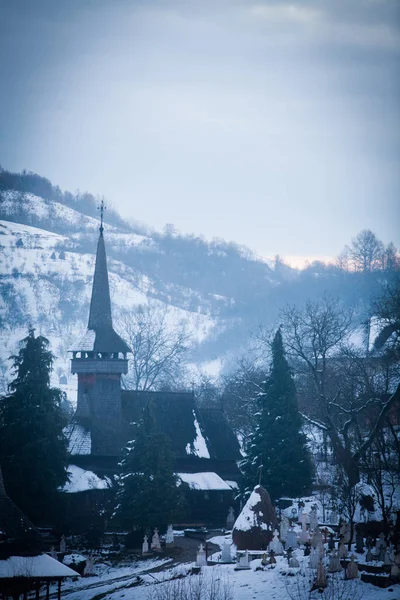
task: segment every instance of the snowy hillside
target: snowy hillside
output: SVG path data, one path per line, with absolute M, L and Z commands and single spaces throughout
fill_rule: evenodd
M 94 267 L 95 253 L 77 253 L 74 240 L 65 236 L 27 225 L 0 220 L 1 276 L 0 320 L 2 327 L 0 334 L 0 358 L 5 368 L 7 358 L 16 351 L 18 341 L 26 335 L 27 327 L 32 324 L 51 341 L 52 351 L 57 357 L 54 375 L 54 383 L 59 384 L 59 376 L 66 376 L 73 393 L 75 385 L 69 373 L 68 350 L 75 338 L 80 336 L 86 328 Z M 118 315 L 122 309 L 128 311 L 132 306 L 147 302 L 151 296 L 155 304 L 165 305 L 164 301 L 156 299 L 155 285 L 148 277 L 117 260 L 109 260 L 110 287 L 116 327 L 118 329 Z M 205 313 L 187 311 L 179 307 L 168 306 L 170 321 L 186 320 L 199 342 L 210 335 L 215 325 L 215 320 Z M 136 238 L 131 234 L 133 244 Z
M 280 308 L 289 303 L 319 298 L 326 292 L 343 300 L 344 305 L 353 309 L 359 323 L 364 321 L 370 298 L 378 295 L 382 281 L 374 272 L 360 280 L 360 274 L 345 273 L 336 269 L 295 271 L 280 263 L 275 269 L 246 248 L 220 239 L 208 241 L 200 236 L 179 234 L 170 226 L 161 234 L 136 223 L 129 223 L 110 208 L 106 211 L 105 236 L 110 276 L 110 284 L 116 330 L 120 311 L 128 312 L 135 305 L 151 301 L 168 309 L 168 319 L 173 322 L 183 319 L 188 322 L 198 341 L 193 360 L 196 364 L 207 365 L 213 374 L 235 362 L 236 358 L 245 352 L 251 331 L 256 331 L 260 323 L 268 327 L 275 327 L 280 318 Z M 98 200 L 89 194 L 63 192 L 46 179 L 31 173 L 14 174 L 0 169 L 0 277 L 1 283 L 0 306 L 0 356 L 2 371 L 8 371 L 7 357 L 16 351 L 18 341 L 26 335 L 28 325 L 32 325 L 51 340 L 53 353 L 57 356 L 56 372 L 69 376 L 68 348 L 74 337 L 82 334 L 87 322 L 99 223 L 97 210 Z

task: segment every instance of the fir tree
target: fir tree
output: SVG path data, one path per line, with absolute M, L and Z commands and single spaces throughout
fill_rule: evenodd
M 246 496 L 260 480 L 269 492 L 272 498 L 276 499 L 282 496 L 297 497 L 309 491 L 312 481 L 312 469 L 310 457 L 306 444 L 306 437 L 301 431 L 301 417 L 298 411 L 295 386 L 288 363 L 285 356 L 281 332 L 279 328 L 274 338 L 272 345 L 272 362 L 269 376 L 265 383 L 265 391 L 259 395 L 259 411 L 256 416 L 256 428 L 251 438 L 246 459 L 242 461 L 241 466 L 244 482 L 244 489 Z
M 0 461 L 2 466 L 7 492 L 14 502 L 35 522 L 45 522 L 50 515 L 55 514 L 59 498 L 58 487 L 67 482 L 67 466 L 68 462 L 67 441 L 63 433 L 63 427 L 67 424 L 61 406 L 64 394 L 60 390 L 50 387 L 50 374 L 52 369 L 53 355 L 48 349 L 49 343 L 47 339 L 41 336 L 35 337 L 34 330 L 30 328 L 28 336 L 22 342 L 22 346 L 17 356 L 12 356 L 15 378 L 9 386 L 9 394 L 0 400 Z
M 173 523 L 176 517 L 182 510 L 184 504 L 181 490 L 177 486 L 177 477 L 174 472 L 174 456 L 170 446 L 170 440 L 165 434 L 159 431 L 155 419 L 152 406 L 150 401 L 144 409 L 142 417 L 139 422 L 133 425 L 133 441 L 129 442 L 125 449 L 121 465 L 121 475 L 119 479 L 120 488 L 117 495 L 117 505 L 114 517 L 120 524 L 132 530 L 151 530 L 157 527 L 161 532 L 165 530 L 169 523 Z

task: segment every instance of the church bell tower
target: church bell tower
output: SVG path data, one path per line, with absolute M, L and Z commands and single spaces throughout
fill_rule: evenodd
M 101 223 L 98 242 L 87 333 L 72 349 L 71 373 L 78 375 L 78 390 L 77 407 L 75 417 L 77 421 L 91 432 L 91 455 L 96 456 L 119 456 L 121 452 L 121 428 L 122 424 L 121 403 L 121 375 L 127 373 L 128 366 L 127 355 L 130 350 L 128 346 L 113 329 L 108 275 L 103 223 L 104 203 L 100 205 Z

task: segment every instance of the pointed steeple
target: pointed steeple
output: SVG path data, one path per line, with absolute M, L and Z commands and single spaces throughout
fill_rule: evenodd
M 100 231 L 97 248 L 95 267 L 88 324 L 88 330 L 83 338 L 78 342 L 77 347 L 70 349 L 73 351 L 79 351 L 109 353 L 127 353 L 131 351 L 127 345 L 113 329 L 112 321 L 111 304 L 106 252 L 104 238 L 103 216 L 105 208 L 103 200 L 100 206 L 101 220 Z
M 106 253 L 103 232 L 103 227 L 101 226 L 97 248 L 95 268 L 89 316 L 88 329 L 95 330 L 103 328 L 112 328 L 111 302 L 110 297 Z

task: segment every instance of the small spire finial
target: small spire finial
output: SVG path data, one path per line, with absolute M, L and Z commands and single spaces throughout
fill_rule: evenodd
M 102 199 L 100 204 L 98 207 L 98 209 L 100 212 L 101 223 L 100 228 L 100 233 L 103 233 L 104 228 L 103 225 L 104 212 L 106 209 L 107 208 L 104 203 L 104 200 Z

